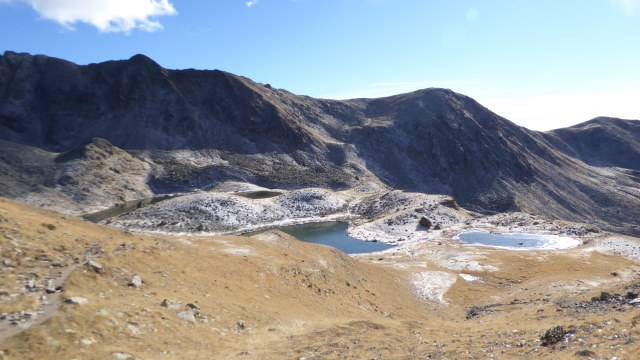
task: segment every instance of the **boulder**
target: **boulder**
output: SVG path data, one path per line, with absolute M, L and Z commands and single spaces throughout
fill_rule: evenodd
M 461 209 L 460 208 L 459 205 L 455 199 L 447 199 L 440 202 L 440 205 L 451 208 L 457 210 Z
M 134 275 L 131 280 L 129 284 L 129 286 L 137 288 L 143 285 L 142 279 L 140 275 Z
M 91 259 L 87 261 L 86 266 L 90 269 L 94 271 L 96 273 L 101 274 L 105 271 L 104 270 L 103 266 L 98 263 L 94 260 Z
M 178 318 L 188 322 L 195 323 L 196 321 L 196 319 L 194 313 L 191 311 L 182 311 L 177 314 Z
M 565 337 L 571 332 L 566 330 L 563 326 L 556 326 L 545 331 L 545 332 L 540 338 L 542 346 L 549 346 L 565 340 Z
M 430 229 L 432 226 L 432 222 L 424 216 L 420 218 L 419 223 L 419 224 L 427 229 Z

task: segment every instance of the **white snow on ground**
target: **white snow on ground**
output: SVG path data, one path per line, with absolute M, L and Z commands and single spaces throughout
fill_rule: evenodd
M 566 249 L 576 247 L 583 244 L 582 242 L 576 239 L 569 237 L 560 236 L 554 235 L 536 235 L 541 236 L 545 238 L 545 244 L 541 249 Z
M 442 204 L 453 200 L 449 197 L 441 195 L 430 195 L 418 193 L 407 193 L 399 191 L 393 191 L 374 195 L 353 204 L 350 208 L 351 212 L 365 217 L 368 221 L 364 222 L 359 222 L 350 227 L 348 231 L 350 236 L 365 240 L 375 240 L 392 244 L 397 244 L 409 241 L 415 241 L 431 239 L 440 231 L 433 229 L 437 226 L 442 227 L 448 227 L 458 223 L 463 222 L 471 217 L 471 213 L 454 209 Z M 423 216 L 432 222 L 432 227 L 428 229 L 418 223 Z
M 486 258 L 483 256 L 471 253 L 463 253 L 451 251 L 449 253 L 437 258 L 433 258 L 432 261 L 442 268 L 459 271 L 486 272 L 495 272 L 499 270 L 496 266 L 482 262 Z
M 464 280 L 468 282 L 479 282 L 483 281 L 479 277 L 468 274 L 467 274 L 462 273 L 458 275 Z
M 215 190 L 217 192 L 237 192 L 258 191 L 265 191 L 272 190 L 260 186 L 248 183 L 240 182 L 229 181 L 218 184 L 211 190 Z
M 413 286 L 414 294 L 419 298 L 423 300 L 440 302 L 444 304 L 448 303 L 444 299 L 444 295 L 448 290 L 457 280 L 457 276 L 448 272 L 436 271 L 426 271 L 412 274 L 411 281 Z
M 592 247 L 585 250 L 590 251 L 595 251 L 624 257 L 636 261 L 640 261 L 640 242 L 627 237 L 615 236 L 610 236 L 603 238 L 594 240 Z
M 232 194 L 205 192 L 187 195 L 164 201 L 121 216 L 111 221 L 113 225 L 132 229 L 168 233 L 187 233 L 191 232 L 222 233 L 240 230 L 247 231 L 268 227 L 307 222 L 326 221 L 348 217 L 346 199 L 328 190 L 311 188 L 292 191 L 280 196 L 264 199 L 250 199 Z
M 311 188 L 293 191 L 281 196 L 276 197 L 273 204 L 283 209 L 289 217 L 301 217 L 310 216 L 327 215 L 346 210 L 347 201 L 330 191 L 322 189 Z
M 228 248 L 223 250 L 223 252 L 230 254 L 241 255 L 253 255 L 253 251 L 251 249 L 247 248 Z

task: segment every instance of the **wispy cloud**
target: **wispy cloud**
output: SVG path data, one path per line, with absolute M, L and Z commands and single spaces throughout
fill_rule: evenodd
M 639 14 L 640 10 L 640 0 L 609 0 L 613 5 L 619 8 L 623 11 L 625 15 L 630 16 L 634 16 Z
M 152 32 L 164 28 L 156 18 L 160 16 L 173 15 L 177 13 L 173 5 L 167 0 L 13 0 L 13 2 L 26 2 L 39 14 L 41 18 L 53 21 L 70 30 L 75 30 L 75 24 L 84 23 L 95 27 L 102 32 L 118 32 L 129 33 L 135 29 Z M 8 3 L 12 0 L 0 0 L 0 3 Z
M 250 8 L 258 4 L 259 0 L 249 0 L 245 2 L 245 5 Z

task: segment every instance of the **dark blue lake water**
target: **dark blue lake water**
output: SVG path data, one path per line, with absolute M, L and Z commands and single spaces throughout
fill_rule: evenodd
M 379 242 L 369 242 L 356 239 L 347 234 L 347 224 L 343 222 L 325 222 L 323 223 L 313 223 L 287 226 L 278 228 L 278 229 L 295 237 L 301 241 L 331 246 L 348 254 L 352 254 L 374 252 L 388 249 L 394 246 Z

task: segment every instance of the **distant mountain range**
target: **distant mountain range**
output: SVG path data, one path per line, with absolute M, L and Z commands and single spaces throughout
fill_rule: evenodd
M 343 189 L 373 180 L 401 190 L 452 195 L 465 207 L 482 212 L 525 211 L 573 221 L 588 222 L 616 232 L 640 235 L 640 121 L 599 118 L 568 128 L 545 132 L 530 131 L 498 116 L 469 97 L 444 89 L 433 88 L 384 98 L 337 101 L 301 96 L 219 70 L 167 70 L 141 54 L 126 60 L 80 66 L 64 60 L 43 56 L 6 52 L 0 58 L 0 160 L 0 195 L 51 206 L 64 203 L 68 212 L 77 212 L 156 193 L 208 189 L 225 180 L 241 180 L 269 187 L 296 188 L 310 186 Z

